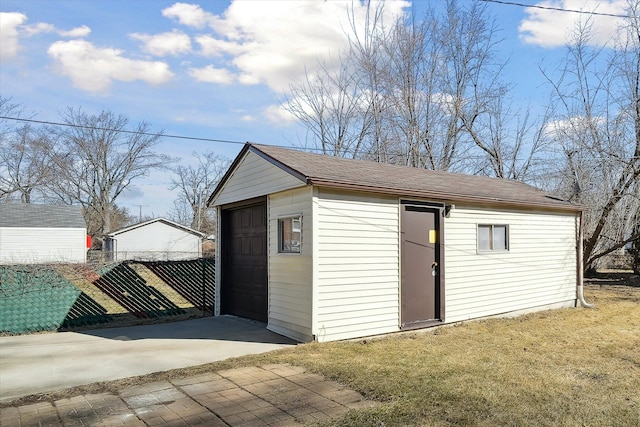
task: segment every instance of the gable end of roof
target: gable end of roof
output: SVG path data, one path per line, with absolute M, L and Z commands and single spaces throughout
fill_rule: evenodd
M 120 234 L 139 228 L 149 225 L 153 223 L 159 222 L 164 224 L 203 238 L 205 237 L 205 234 L 196 230 L 190 228 L 181 224 L 174 222 L 165 218 L 155 218 L 150 220 L 144 221 L 139 223 L 124 227 L 120 229 L 110 232 L 107 236 L 112 238 Z

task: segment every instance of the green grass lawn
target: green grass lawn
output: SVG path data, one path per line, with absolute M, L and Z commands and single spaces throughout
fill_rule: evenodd
M 413 425 L 438 426 L 640 426 L 640 288 L 620 286 L 591 286 L 586 289 L 587 298 L 596 304 L 595 309 L 567 309 L 541 312 L 511 319 L 493 319 L 471 322 L 429 331 L 359 341 L 301 345 L 293 349 L 245 359 L 241 363 L 288 363 L 302 366 L 348 385 L 382 404 L 372 409 L 353 411 L 345 418 L 332 421 L 329 426 L 394 426 Z

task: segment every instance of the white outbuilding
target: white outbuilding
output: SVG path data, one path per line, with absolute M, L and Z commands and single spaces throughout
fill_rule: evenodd
M 17 264 L 62 263 L 86 263 L 87 243 L 86 224 L 80 207 L 15 203 L 0 204 L 0 264 L 4 265 Z
M 122 228 L 108 234 L 105 243 L 107 251 L 112 254 L 112 261 L 137 260 L 142 260 L 146 261 L 161 260 L 173 261 L 200 258 L 202 254 L 202 245 L 205 235 L 202 233 L 180 224 L 164 218 L 157 218 Z
M 327 341 L 363 337 L 493 316 L 575 306 L 581 301 L 581 208 L 521 182 L 456 174 L 332 157 L 270 146 L 246 144 L 207 202 L 218 210 L 219 226 L 216 253 L 216 314 L 231 314 L 264 322 L 270 330 L 300 341 Z

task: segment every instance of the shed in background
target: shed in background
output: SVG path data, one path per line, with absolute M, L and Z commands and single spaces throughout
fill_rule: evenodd
M 86 224 L 80 207 L 74 206 L 41 205 L 35 204 L 0 204 L 0 264 L 8 265 L 13 264 L 68 263 L 85 263 L 87 250 Z
M 202 246 L 205 234 L 164 218 L 156 218 L 119 229 L 108 234 L 105 240 L 106 250 L 112 257 L 113 261 L 135 260 L 148 261 L 162 260 L 171 261 L 193 259 L 202 257 Z

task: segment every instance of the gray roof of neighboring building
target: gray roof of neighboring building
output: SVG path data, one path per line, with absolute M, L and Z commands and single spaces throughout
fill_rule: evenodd
M 144 227 L 150 224 L 158 222 L 162 223 L 175 228 L 195 235 L 199 237 L 204 238 L 205 234 L 196 230 L 192 229 L 188 227 L 170 220 L 163 218 L 156 218 L 149 220 L 145 221 L 124 227 L 120 229 L 112 231 L 108 235 L 108 237 L 113 237 L 119 234 L 123 233 L 139 228 Z
M 0 227 L 44 228 L 86 228 L 86 224 L 80 207 L 65 205 L 61 206 L 55 205 L 46 205 L 15 203 L 8 204 L 0 204 Z
M 254 144 L 246 144 L 209 199 L 210 204 L 220 191 L 238 163 L 249 151 L 261 157 L 309 185 L 391 194 L 406 197 L 414 197 L 449 202 L 463 202 L 491 206 L 507 206 L 578 212 L 584 207 L 560 199 L 544 191 L 519 181 L 430 170 L 334 157 L 278 147 Z

